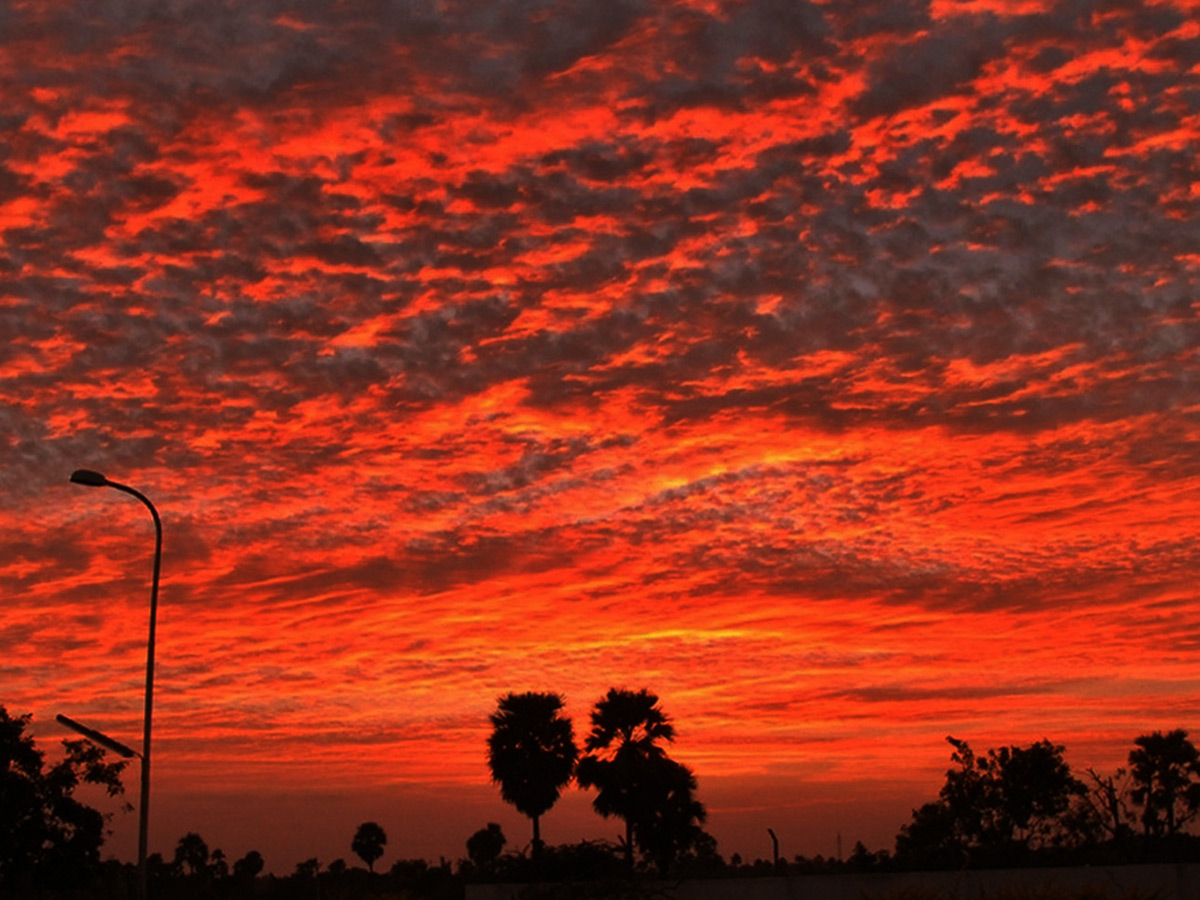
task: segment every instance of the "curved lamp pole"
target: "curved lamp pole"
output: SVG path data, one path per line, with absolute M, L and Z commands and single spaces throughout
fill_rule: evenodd
M 149 509 L 155 526 L 156 539 L 151 590 L 145 692 L 139 811 L 138 863 L 139 895 L 143 900 L 147 897 L 147 856 L 149 809 L 152 714 L 157 599 L 161 565 L 162 537 L 162 526 L 159 514 L 149 499 L 136 489 L 110 480 L 100 473 L 85 469 L 78 469 L 70 477 L 70 482 L 93 487 L 110 487 L 134 496 Z

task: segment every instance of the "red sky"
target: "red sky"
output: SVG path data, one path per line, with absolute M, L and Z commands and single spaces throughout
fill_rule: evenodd
M 1197 500 L 1200 496 L 1200 187 L 1200 5 L 1195 0 L 1086 2 L 371 0 L 181 0 L 162 3 L 20 1 L 0 8 L 0 482 L 0 703 L 34 715 L 38 739 L 55 746 L 59 711 L 138 743 L 152 525 L 133 498 L 68 484 L 73 468 L 95 468 L 150 495 L 165 520 L 151 848 L 168 853 L 188 829 L 234 858 L 256 848 L 282 873 L 302 859 L 346 857 L 356 824 L 376 819 L 392 837 L 385 857 L 462 857 L 467 836 L 496 820 L 518 846 L 529 830 L 488 783 L 484 743 L 495 698 L 508 690 L 560 690 L 582 734 L 590 706 L 612 685 L 655 690 L 680 731 L 674 756 L 693 766 L 722 852 L 767 857 L 772 826 L 786 855 L 888 846 L 913 807 L 937 793 L 953 734 L 980 748 L 1052 738 L 1076 768 L 1117 766 L 1139 733 L 1194 725 L 1200 702 Z M 617 835 L 574 791 L 542 825 L 553 842 Z M 131 858 L 136 817 L 123 815 L 110 848 Z

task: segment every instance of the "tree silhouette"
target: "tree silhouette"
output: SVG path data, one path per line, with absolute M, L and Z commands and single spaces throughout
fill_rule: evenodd
M 1049 841 L 1060 817 L 1068 811 L 1072 797 L 1086 794 L 1086 786 L 1073 776 L 1063 757 L 1064 748 L 1043 739 L 1025 748 L 1013 746 L 992 750 L 982 768 L 992 785 L 993 808 L 990 812 L 992 832 L 997 840 L 1027 845 Z
M 499 698 L 497 709 L 490 718 L 493 729 L 488 741 L 489 763 L 493 782 L 499 784 L 502 798 L 532 820 L 532 846 L 534 857 L 541 853 L 540 817 L 552 807 L 571 778 L 578 755 L 571 721 L 561 715 L 564 700 L 558 693 L 510 693 Z
M 74 797 L 76 789 L 84 783 L 103 787 L 110 798 L 124 793 L 120 778 L 125 762 L 107 763 L 103 749 L 85 740 L 64 740 L 65 759 L 46 769 L 45 755 L 26 731 L 32 717 L 28 714 L 10 716 L 4 705 L 0 706 L 0 888 L 9 888 L 15 896 L 32 880 L 41 887 L 66 886 L 79 881 L 98 865 L 107 817 Z
M 499 857 L 507 841 L 499 824 L 490 821 L 486 827 L 478 830 L 467 840 L 466 847 L 469 859 L 478 869 L 485 869 L 492 865 Z
M 1130 788 L 1129 772 L 1123 766 L 1110 775 L 1102 775 L 1092 768 L 1085 769 L 1089 783 L 1087 792 L 1080 798 L 1067 821 L 1077 845 L 1093 845 L 1108 841 L 1124 841 L 1134 833 L 1129 823 L 1136 821 L 1127 804 Z
M 911 822 L 901 826 L 895 842 L 895 855 L 904 865 L 915 868 L 930 869 L 959 867 L 965 859 L 965 848 L 959 833 L 955 815 L 944 800 L 926 803 L 912 812 Z
M 1070 810 L 1072 798 L 1086 794 L 1085 785 L 1073 776 L 1063 757 L 1064 748 L 1043 740 L 1024 748 L 1013 746 L 990 750 L 985 757 L 977 757 L 967 742 L 949 736 L 947 740 L 954 748 L 951 758 L 958 768 L 949 770 L 937 801 L 914 810 L 912 822 L 902 828 L 896 843 L 897 857 L 916 865 L 956 865 L 967 858 L 968 851 L 981 850 L 991 856 L 1023 852 L 1031 847 L 1050 842 L 1061 829 L 1063 816 Z
M 1137 738 L 1128 758 L 1132 783 L 1131 798 L 1135 804 L 1143 808 L 1141 819 L 1146 836 L 1157 837 L 1175 834 L 1200 811 L 1200 753 L 1188 738 L 1186 730 L 1177 729 L 1165 734 L 1157 731 Z
M 697 785 L 692 769 L 666 757 L 654 762 L 642 813 L 634 823 L 634 837 L 639 849 L 651 859 L 660 873 L 665 874 L 680 855 L 690 849 L 707 836 L 700 826 L 706 819 L 706 808 L 694 797 Z
M 374 862 L 382 856 L 384 847 L 387 843 L 387 837 L 383 827 L 372 821 L 361 823 L 354 836 L 351 845 L 352 851 L 367 864 L 369 870 L 372 874 Z
M 194 876 L 206 872 L 210 858 L 209 849 L 206 843 L 200 835 L 194 832 L 188 832 L 180 838 L 176 846 L 174 857 L 176 865 L 187 868 L 188 873 Z
M 591 712 L 591 730 L 585 742 L 586 755 L 578 762 L 577 779 L 581 787 L 598 789 L 592 807 L 603 817 L 617 816 L 625 821 L 624 851 L 627 865 L 632 869 L 634 844 L 661 867 L 680 851 L 687 848 L 700 832 L 697 824 L 705 819 L 705 808 L 694 798 L 695 780 L 690 770 L 669 758 L 660 743 L 674 741 L 675 728 L 658 705 L 658 696 L 644 689 L 637 691 L 612 688 Z
M 251 881 L 262 872 L 265 864 L 262 855 L 256 850 L 251 850 L 246 855 L 234 862 L 233 867 L 233 874 L 235 878 Z
M 302 880 L 315 880 L 320 873 L 321 865 L 318 858 L 312 857 L 296 864 L 293 877 Z

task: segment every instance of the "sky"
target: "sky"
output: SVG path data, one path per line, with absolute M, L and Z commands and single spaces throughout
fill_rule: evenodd
M 308 858 L 349 858 L 354 827 L 373 819 L 390 835 L 384 859 L 464 857 L 466 837 L 492 820 L 521 848 L 530 829 L 488 781 L 488 715 L 507 691 L 560 691 L 582 739 L 591 707 L 611 686 L 652 689 L 679 731 L 671 754 L 694 769 L 722 853 L 770 857 L 770 826 L 785 856 L 889 847 L 913 808 L 935 796 L 949 762 L 948 734 L 985 748 L 1052 739 L 1077 771 L 1115 769 L 1140 733 L 1195 725 L 1200 705 L 1200 354 L 1200 4 L 1193 0 L 608 0 L 17 0 L 0 5 L 0 704 L 32 715 L 35 736 L 54 756 L 61 712 L 139 747 L 153 525 L 146 509 L 126 494 L 68 483 L 74 468 L 93 468 L 150 496 L 164 520 L 150 850 L 167 853 L 191 829 L 233 859 L 257 848 L 279 873 Z M 589 795 L 572 789 L 542 822 L 548 842 L 616 837 L 622 826 L 591 813 Z M 137 814 L 117 814 L 109 851 L 133 858 Z

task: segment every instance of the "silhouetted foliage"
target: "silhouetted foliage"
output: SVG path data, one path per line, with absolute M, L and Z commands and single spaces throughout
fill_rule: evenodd
M 666 873 L 678 857 L 690 850 L 709 836 L 700 827 L 706 818 L 706 809 L 695 797 L 697 782 L 692 772 L 687 766 L 665 758 L 652 762 L 643 808 L 634 825 L 634 838 L 638 848 L 655 866 L 660 873 Z
M 848 871 L 859 872 L 868 872 L 881 870 L 886 868 L 890 862 L 890 855 L 887 850 L 874 851 L 869 850 L 861 841 L 857 841 L 854 846 L 850 855 L 845 862 L 845 866 Z
M 302 882 L 309 881 L 316 881 L 321 871 L 321 864 L 318 858 L 314 857 L 310 857 L 296 864 L 292 877 L 294 880 Z
M 224 853 L 221 849 L 217 848 L 212 851 L 210 855 L 210 871 L 215 879 L 220 880 L 229 877 L 230 871 L 226 857 Z
M 64 740 L 65 758 L 47 769 L 44 754 L 26 732 L 31 714 L 13 716 L 0 704 L 0 888 L 17 897 L 32 883 L 42 888 L 66 888 L 84 883 L 98 873 L 107 817 L 74 797 L 76 789 L 83 783 L 101 786 L 111 798 L 125 792 L 120 777 L 126 762 L 108 763 L 103 749 L 85 740 Z
M 626 878 L 627 871 L 622 852 L 614 843 L 603 841 L 584 841 L 576 844 L 546 846 L 536 864 L 521 853 L 507 853 L 497 859 L 489 874 L 489 880 L 512 883 L 522 883 L 532 881 L 598 881 Z
M 353 852 L 366 863 L 370 872 L 374 873 L 374 863 L 382 856 L 384 847 L 387 843 L 387 837 L 383 828 L 372 820 L 361 824 L 354 835 L 351 846 Z
M 261 874 L 265 865 L 264 857 L 256 850 L 251 850 L 242 857 L 234 862 L 232 872 L 234 878 L 242 880 L 252 880 Z
M 977 757 L 966 742 L 950 737 L 946 740 L 955 748 L 951 758 L 959 767 L 948 771 L 938 800 L 914 811 L 912 820 L 897 836 L 896 857 L 911 866 L 957 866 L 969 861 L 1013 862 L 1029 849 L 1053 844 L 1063 833 L 1062 818 L 1070 808 L 1072 799 L 1086 793 L 1085 785 L 1072 775 L 1063 757 L 1064 748 L 1043 739 L 1025 748 L 1011 746 L 989 751 L 986 757 Z
M 611 689 L 595 707 L 584 759 L 579 760 L 580 784 L 598 789 L 593 805 L 626 820 L 626 842 L 588 841 L 562 846 L 540 846 L 537 859 L 522 852 L 502 854 L 507 841 L 496 822 L 472 833 L 457 873 L 444 859 L 439 866 L 420 859 L 397 860 L 384 875 L 373 872 L 387 838 L 373 821 L 360 825 L 350 846 L 370 869 L 351 868 L 340 858 L 324 866 L 314 857 L 299 863 L 290 877 L 265 876 L 263 856 L 254 850 L 231 864 L 193 831 L 180 838 L 169 863 L 156 853 L 149 857 L 151 893 L 158 900 L 353 900 L 401 896 L 410 900 L 462 900 L 465 884 L 478 879 L 515 883 L 542 882 L 548 896 L 569 896 L 585 880 L 591 896 L 627 897 L 656 886 L 629 870 L 632 849 L 645 868 L 683 878 L 740 877 L 894 871 L 917 868 L 1140 862 L 1200 862 L 1200 838 L 1184 832 L 1200 813 L 1200 755 L 1182 730 L 1140 736 L 1129 756 L 1129 766 L 1108 777 L 1087 769 L 1087 785 L 1075 778 L 1063 758 L 1064 748 L 1043 740 L 1025 747 L 1007 746 L 977 756 L 966 742 L 950 737 L 953 764 L 936 800 L 919 806 L 897 836 L 895 854 L 871 850 L 858 841 L 846 860 L 821 856 L 745 862 L 735 853 L 726 866 L 712 837 L 703 831 L 704 807 L 695 799 L 696 781 L 690 769 L 670 759 L 662 744 L 671 742 L 676 732 L 653 693 Z M 83 780 L 118 788 L 121 765 L 108 765 L 96 748 L 67 740 L 68 759 L 36 781 L 43 759 L 24 732 L 29 716 L 10 718 L 0 706 L 0 806 L 31 796 L 29 784 L 50 782 L 68 795 Z M 14 837 L 34 814 L 0 819 L 4 851 L 0 896 L 46 900 L 130 900 L 137 876 L 132 864 L 92 862 L 72 875 L 48 869 L 14 868 L 8 863 L 16 846 Z M 533 720 L 545 726 L 551 748 L 564 734 L 573 749 L 573 736 L 557 695 L 508 695 L 550 697 Z M 80 819 L 86 827 L 73 833 L 68 818 L 41 834 L 96 837 L 94 811 Z M 50 843 L 41 846 L 50 861 L 67 858 Z M 58 815 L 75 808 L 69 803 L 42 813 Z M 498 710 L 493 724 L 512 725 Z
M 491 868 L 502 852 L 507 840 L 499 824 L 493 822 L 478 830 L 467 839 L 466 846 L 469 860 L 477 869 L 485 871 Z
M 207 872 L 210 855 L 208 845 L 198 833 L 189 832 L 180 838 L 176 846 L 174 857 L 175 864 L 192 876 L 198 876 Z
M 265 866 L 265 860 L 258 850 L 251 850 L 233 863 L 233 876 L 255 877 L 262 873 Z
M 716 839 L 710 834 L 701 830 L 693 839 L 690 845 L 677 856 L 672 867 L 673 874 L 680 877 L 709 877 L 723 873 L 726 864 L 719 851 Z
M 1157 838 L 1174 835 L 1200 811 L 1200 753 L 1188 738 L 1185 730 L 1177 729 L 1165 734 L 1157 731 L 1137 738 L 1128 759 L 1133 788 L 1129 794 L 1134 804 L 1142 808 L 1140 820 L 1145 835 Z
M 985 758 L 976 757 L 967 743 L 950 737 L 956 768 L 949 770 L 937 800 L 919 807 L 897 835 L 895 857 L 887 864 L 904 868 L 951 868 L 965 866 L 1040 864 L 1102 864 L 1200 861 L 1200 838 L 1183 832 L 1200 814 L 1200 754 L 1181 729 L 1166 733 L 1156 732 L 1138 737 L 1129 756 L 1129 768 L 1119 768 L 1110 776 L 1086 769 L 1087 783 L 1074 777 L 1062 757 L 1063 748 L 1044 740 L 1025 748 L 1013 747 L 991 750 Z
M 922 869 L 951 869 L 960 867 L 965 862 L 965 849 L 957 828 L 955 814 L 944 801 L 927 802 L 914 811 L 910 822 L 902 826 L 896 840 L 895 857 L 908 867 Z
M 635 847 L 663 872 L 681 852 L 688 850 L 705 833 L 698 827 L 706 818 L 705 807 L 694 797 L 696 782 L 691 770 L 669 758 L 659 741 L 673 742 L 675 729 L 658 704 L 658 697 L 646 690 L 634 691 L 613 688 L 596 705 L 591 714 L 591 730 L 585 742 L 586 755 L 578 762 L 577 777 L 580 787 L 598 789 L 592 807 L 603 817 L 617 816 L 625 821 L 624 851 L 628 868 L 632 869 Z
M 177 879 L 182 873 L 180 866 L 174 861 L 167 863 L 161 853 L 148 854 L 147 861 L 148 876 L 151 882 L 162 882 Z
M 497 709 L 490 718 L 493 729 L 488 741 L 489 763 L 493 781 L 499 785 L 502 798 L 531 819 L 533 831 L 532 854 L 537 855 L 541 850 L 540 817 L 556 803 L 563 788 L 570 782 L 578 754 L 571 721 L 561 715 L 564 700 L 557 693 L 509 693 L 499 699 Z
M 1074 846 L 1094 846 L 1104 844 L 1127 844 L 1133 833 L 1131 825 L 1136 820 L 1129 806 L 1129 776 L 1126 769 L 1119 767 L 1113 775 L 1101 775 L 1089 767 L 1086 771 L 1088 790 L 1079 796 L 1062 821 Z

